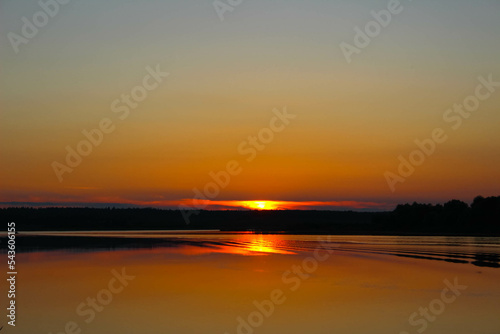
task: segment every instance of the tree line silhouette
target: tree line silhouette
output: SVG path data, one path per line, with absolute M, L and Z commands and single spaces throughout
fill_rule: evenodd
M 161 230 L 218 229 L 222 231 L 244 231 L 293 233 L 346 234 L 441 235 L 500 235 L 500 196 L 485 198 L 478 195 L 471 205 L 459 200 L 451 200 L 441 205 L 415 203 L 398 205 L 393 211 L 387 212 L 324 211 L 306 210 L 274 210 L 266 211 L 246 210 L 202 211 L 190 217 L 190 223 L 186 224 L 180 211 L 150 208 L 74 208 L 52 207 L 44 208 L 12 207 L 0 209 L 1 220 L 5 222 L 15 221 L 17 231 L 50 231 L 113 230 Z
M 395 230 L 402 232 L 410 231 L 464 233 L 471 232 L 488 234 L 489 233 L 500 233 L 500 196 L 483 198 L 482 196 L 477 196 L 470 206 L 465 202 L 457 200 L 450 200 L 442 205 L 422 204 L 417 203 L 398 205 L 395 210 L 389 213 L 373 217 L 375 225 L 380 229 Z

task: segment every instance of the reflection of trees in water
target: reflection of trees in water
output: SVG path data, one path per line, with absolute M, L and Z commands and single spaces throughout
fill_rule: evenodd
M 201 242 L 178 239 L 152 238 L 119 237 L 99 236 L 94 237 L 90 236 L 46 236 L 41 235 L 37 236 L 23 236 L 18 239 L 18 243 L 17 252 L 26 253 L 44 251 L 57 251 L 64 250 L 77 253 L 81 252 L 108 251 L 129 249 L 127 250 L 140 249 L 152 249 L 164 247 L 178 247 L 188 245 L 193 245 L 201 247 L 214 247 L 215 242 L 210 244 Z
M 20 236 L 18 252 L 60 251 L 65 250 L 71 252 L 91 252 L 105 250 L 109 251 L 125 249 L 145 249 L 168 248 L 187 246 L 194 246 L 208 248 L 216 248 L 223 246 L 240 247 L 255 252 L 292 254 L 289 243 L 280 245 L 279 239 L 272 235 L 256 235 L 250 234 L 247 239 L 235 241 L 222 241 L 211 240 L 209 236 L 205 239 L 197 240 L 187 238 L 175 238 L 123 237 L 101 236 L 96 237 L 88 236 Z M 363 247 L 352 246 L 339 248 L 344 252 L 381 254 L 414 259 L 449 262 L 459 264 L 472 265 L 480 267 L 500 268 L 500 253 L 491 253 L 497 250 L 493 249 L 488 252 L 464 252 L 456 248 L 435 250 L 424 246 L 412 249 L 394 249 Z M 461 242 L 462 238 L 451 238 L 446 238 L 448 246 L 455 246 L 466 245 L 470 240 L 465 239 Z M 491 242 L 491 238 L 474 238 L 485 243 Z M 300 242 L 295 242 L 293 247 L 299 247 Z
M 477 266 L 483 267 L 487 267 L 500 268 L 500 256 L 499 254 L 491 253 L 478 253 L 474 255 L 475 261 L 471 262 L 473 264 Z

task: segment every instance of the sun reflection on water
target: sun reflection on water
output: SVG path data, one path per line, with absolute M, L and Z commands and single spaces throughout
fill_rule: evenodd
M 253 235 L 248 237 L 250 240 L 243 242 L 242 246 L 250 252 L 259 253 L 289 254 L 296 254 L 286 250 L 280 247 L 281 240 L 275 236 L 265 235 Z

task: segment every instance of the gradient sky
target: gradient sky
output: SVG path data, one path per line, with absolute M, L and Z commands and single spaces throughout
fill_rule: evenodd
M 442 119 L 444 111 L 474 92 L 479 77 L 491 74 L 500 82 L 500 2 L 491 0 L 400 1 L 405 9 L 348 64 L 338 44 L 353 42 L 355 26 L 363 27 L 371 18 L 370 11 L 385 9 L 388 1 L 342 0 L 277 1 L 247 0 L 219 20 L 211 1 L 97 1 L 73 1 L 60 7 L 59 11 L 16 55 L 7 37 L 8 32 L 21 33 L 23 15 L 29 19 L 41 8 L 37 1 L 0 1 L 0 202 L 101 202 L 174 205 L 194 196 L 193 188 L 202 189 L 211 179 L 208 172 L 223 170 L 230 160 L 241 162 L 242 170 L 214 200 L 224 205 L 229 201 L 267 200 L 311 203 L 323 207 L 388 208 L 395 203 L 410 201 L 440 202 L 455 198 L 471 202 L 476 195 L 500 195 L 500 89 L 487 100 L 455 132 Z M 416 147 L 413 140 L 426 138 L 439 126 L 450 136 L 394 193 L 389 188 L 383 173 L 397 170 L 399 154 L 407 157 Z M 103 117 L 112 119 L 117 128 L 70 174 L 65 174 L 63 182 L 59 182 L 51 166 L 53 161 L 64 163 L 67 144 L 73 147 L 84 138 L 80 131 L 95 128 Z M 111 102 L 141 83 L 147 68 L 157 66 L 170 74 L 123 122 L 110 108 Z M 298 116 L 249 163 L 238 151 L 239 144 L 269 125 L 274 107 Z

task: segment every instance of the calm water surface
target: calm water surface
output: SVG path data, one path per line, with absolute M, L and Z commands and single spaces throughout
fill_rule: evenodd
M 80 333 L 98 334 L 121 333 L 204 333 L 285 333 L 289 334 L 374 333 L 454 333 L 500 333 L 500 238 L 426 237 L 306 236 L 214 233 L 184 234 L 125 232 L 102 233 L 89 232 L 84 235 L 67 234 L 22 235 L 18 236 L 17 317 L 15 330 L 2 321 L 5 333 Z

